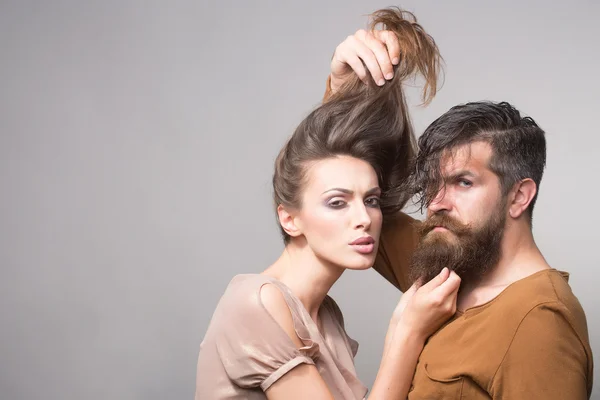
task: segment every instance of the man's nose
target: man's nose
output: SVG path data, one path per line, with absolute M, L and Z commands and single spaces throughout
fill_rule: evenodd
M 428 212 L 433 214 L 442 211 L 447 211 L 450 209 L 449 202 L 449 197 L 445 187 L 441 187 L 438 191 L 428 207 Z

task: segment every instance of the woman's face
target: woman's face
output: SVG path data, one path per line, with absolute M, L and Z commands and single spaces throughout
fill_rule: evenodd
M 348 269 L 366 269 L 373 265 L 377 252 L 382 222 L 382 215 L 379 204 L 381 192 L 375 170 L 367 162 L 347 156 L 338 157 L 321 160 L 310 164 L 307 169 L 306 182 L 303 189 L 301 209 L 295 215 L 294 222 L 316 256 L 323 260 Z

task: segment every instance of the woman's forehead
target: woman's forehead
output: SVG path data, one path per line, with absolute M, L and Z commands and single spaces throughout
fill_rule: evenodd
M 307 170 L 307 185 L 316 191 L 320 190 L 325 191 L 337 187 L 353 191 L 360 190 L 369 190 L 378 185 L 377 174 L 370 164 L 362 160 L 353 157 L 345 156 L 339 156 L 337 157 L 320 160 L 311 164 Z

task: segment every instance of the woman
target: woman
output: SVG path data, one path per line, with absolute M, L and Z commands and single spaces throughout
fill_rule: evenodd
M 383 88 L 348 78 L 341 91 L 305 118 L 281 151 L 276 161 L 273 182 L 275 204 L 285 247 L 280 259 L 260 274 L 239 275 L 233 278 L 216 309 L 201 347 L 198 363 L 196 399 L 364 399 L 368 389 L 357 379 L 353 360 L 359 345 L 346 334 L 341 311 L 327 293 L 346 269 L 369 269 L 375 261 L 382 224 L 396 214 L 406 201 L 406 196 L 399 190 L 406 179 L 414 152 L 414 138 L 402 89 L 402 81 L 418 72 L 426 78 L 424 100 L 428 102 L 435 93 L 439 54 L 434 42 L 410 16 L 399 10 L 387 9 L 375 12 L 371 27 L 382 25 L 397 36 L 402 56 L 395 69 L 395 76 Z M 457 276 L 444 270 L 439 276 L 418 288 L 414 286 L 403 296 L 392 316 L 387 334 L 381 364 L 370 398 L 406 398 L 419 354 L 427 337 L 454 313 L 459 281 Z

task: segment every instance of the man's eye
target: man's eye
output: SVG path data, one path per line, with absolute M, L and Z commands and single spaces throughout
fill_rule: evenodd
M 368 206 L 373 207 L 379 207 L 380 205 L 380 199 L 376 197 L 370 197 L 372 198 L 368 198 L 365 202 Z
M 459 186 L 464 187 L 470 187 L 472 186 L 472 182 L 468 180 L 464 179 L 460 179 L 458 182 Z

